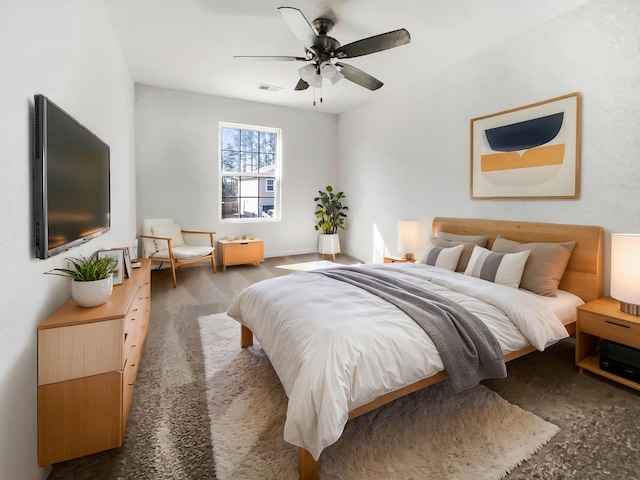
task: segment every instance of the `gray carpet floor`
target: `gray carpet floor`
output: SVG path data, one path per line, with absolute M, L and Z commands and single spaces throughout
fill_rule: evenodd
M 197 318 L 226 310 L 236 294 L 254 282 L 292 272 L 275 266 L 319 259 L 317 255 L 300 255 L 268 259 L 258 267 L 250 265 L 230 267 L 215 275 L 207 265 L 184 267 L 178 274 L 178 288 L 173 290 L 168 270 L 153 271 L 152 276 L 152 302 L 151 323 L 135 389 L 124 445 L 120 448 L 53 465 L 49 480 L 112 479 L 160 480 L 165 479 L 203 480 L 216 478 L 205 392 L 204 370 Z M 511 472 L 506 479 L 640 479 L 640 392 L 588 373 L 580 374 L 574 364 L 574 344 L 570 338 L 542 352 L 535 352 L 508 364 L 508 379 L 482 382 L 509 401 L 559 426 L 562 430 L 531 459 Z M 337 262 L 354 263 L 352 258 L 338 255 Z

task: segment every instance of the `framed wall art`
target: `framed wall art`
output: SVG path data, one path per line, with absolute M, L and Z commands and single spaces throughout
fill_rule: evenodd
M 124 253 L 123 249 L 112 249 L 110 250 L 100 250 L 96 252 L 97 258 L 101 258 L 110 257 L 115 259 L 117 264 L 116 268 L 117 272 L 113 274 L 113 285 L 118 285 L 123 283 L 124 275 Z
M 470 187 L 472 199 L 510 198 L 577 198 L 579 193 L 580 93 L 573 93 L 567 95 L 506 111 L 477 118 L 471 120 L 471 175 Z

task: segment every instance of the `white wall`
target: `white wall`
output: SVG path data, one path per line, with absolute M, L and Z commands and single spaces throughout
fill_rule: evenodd
M 339 125 L 341 162 L 338 185 L 349 198 L 350 212 L 343 250 L 363 260 L 377 262 L 384 253 L 396 254 L 396 223 L 398 219 L 420 219 L 425 244 L 433 216 L 449 216 L 599 225 L 605 228 L 605 273 L 608 265 L 609 236 L 612 231 L 640 232 L 640 133 L 640 90 L 637 85 L 640 80 L 640 8 L 635 0 L 594 0 L 560 17 L 541 25 L 440 72 L 428 72 L 420 79 L 400 91 L 389 93 L 375 102 L 341 116 Z M 470 119 L 549 99 L 577 91 L 582 93 L 581 191 L 579 199 L 549 200 L 531 199 L 473 200 L 469 199 Z
M 2 233 L 0 237 L 0 249 L 3 253 L 0 281 L 0 456 L 0 477 L 15 480 L 45 478 L 49 470 L 37 468 L 36 437 L 36 371 L 36 326 L 48 315 L 70 297 L 70 282 L 59 277 L 45 276 L 44 272 L 63 265 L 64 254 L 48 260 L 35 260 L 33 246 L 31 174 L 33 106 L 33 94 L 40 93 L 47 96 L 111 146 L 112 229 L 109 233 L 69 252 L 72 256 L 89 255 L 101 247 L 129 245 L 135 234 L 135 205 L 134 126 L 134 87 L 102 3 L 98 0 L 36 0 L 2 1 L 0 5 L 0 63 L 0 157 L 2 164 L 0 203 L 2 211 Z
M 253 235 L 264 240 L 266 257 L 305 253 L 317 251 L 317 234 L 314 229 L 315 220 L 313 199 L 319 190 L 335 182 L 337 170 L 337 116 L 298 110 L 265 104 L 160 88 L 137 84 L 136 89 L 137 212 L 139 225 L 143 218 L 170 217 L 187 229 L 213 229 L 220 238 L 236 233 Z M 282 129 L 283 146 L 282 175 L 282 207 L 281 220 L 273 222 L 225 223 L 218 221 L 218 122 L 228 122 Z

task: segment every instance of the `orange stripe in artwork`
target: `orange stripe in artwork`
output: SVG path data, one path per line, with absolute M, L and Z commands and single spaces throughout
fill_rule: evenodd
M 565 144 L 557 144 L 546 146 L 533 148 L 525 151 L 522 156 L 516 152 L 510 152 L 481 155 L 481 171 L 483 172 L 524 168 L 562 164 L 564 158 Z

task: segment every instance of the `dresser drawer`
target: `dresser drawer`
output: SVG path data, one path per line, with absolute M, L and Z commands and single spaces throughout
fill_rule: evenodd
M 599 315 L 591 312 L 581 311 L 579 317 L 579 328 L 581 332 L 587 333 L 595 336 L 627 345 L 636 348 L 640 348 L 640 325 L 621 320 Z
M 124 328 L 122 319 L 114 319 L 105 321 L 38 331 L 38 385 L 42 385 L 69 380 L 120 370 L 124 356 L 122 339 Z

